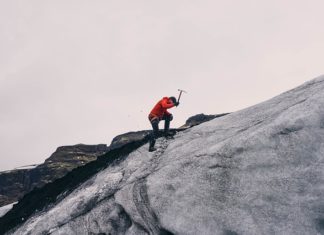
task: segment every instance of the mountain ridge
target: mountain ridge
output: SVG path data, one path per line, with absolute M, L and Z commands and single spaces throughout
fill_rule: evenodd
M 0 172 L 0 207 L 16 202 L 25 194 L 31 191 L 35 188 L 44 186 L 44 185 L 64 176 L 73 169 L 84 165 L 97 159 L 97 157 L 113 149 L 118 148 L 128 143 L 144 139 L 151 131 L 149 130 L 145 130 L 141 131 L 134 131 L 115 136 L 108 147 L 106 144 L 88 145 L 80 144 L 58 147 L 54 153 L 41 164 L 19 167 L 12 170 Z M 191 127 L 212 119 L 222 116 L 227 114 L 211 115 L 200 114 L 189 118 L 183 126 L 178 129 Z

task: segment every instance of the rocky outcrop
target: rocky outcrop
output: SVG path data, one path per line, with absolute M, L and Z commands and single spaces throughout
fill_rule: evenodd
M 78 144 L 78 145 L 58 147 L 56 151 L 47 159 L 45 160 L 45 164 L 61 164 L 59 163 L 71 164 L 72 166 L 76 164 L 83 164 L 87 162 L 92 161 L 96 159 L 98 155 L 101 155 L 105 153 L 108 149 L 107 145 L 103 144 L 95 145 L 90 145 Z
M 98 156 L 102 155 L 107 152 L 108 148 L 105 144 L 95 145 L 87 145 L 79 144 L 72 146 L 66 146 L 60 147 L 42 164 L 28 169 L 28 167 L 23 167 L 20 169 L 15 169 L 11 171 L 0 172 L 0 207 L 9 204 L 18 200 L 24 195 L 32 190 L 36 187 L 41 187 L 46 184 L 64 176 L 68 172 L 77 167 L 87 164 L 88 162 L 96 160 Z
M 214 115 L 206 115 L 202 113 L 203 114 L 198 114 L 189 118 L 183 126 L 179 128 L 186 128 L 195 126 L 203 123 L 209 121 L 213 120 L 213 119 L 221 117 L 229 114 L 230 113 L 226 113 Z
M 112 141 L 110 147 L 109 145 L 109 149 L 114 149 L 119 148 L 126 144 L 136 141 L 139 141 L 145 138 L 151 131 L 149 130 L 143 130 L 145 131 L 130 132 L 116 136 Z

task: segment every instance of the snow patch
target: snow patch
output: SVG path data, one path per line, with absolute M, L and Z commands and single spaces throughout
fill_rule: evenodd
M 38 166 L 36 163 L 35 165 L 31 165 L 23 166 L 13 169 L 15 170 L 19 170 L 32 169 L 36 168 Z
M 14 205 L 18 202 L 14 202 L 14 203 L 6 205 L 2 207 L 0 207 L 0 217 L 4 216 L 8 211 L 12 209 L 13 205 Z

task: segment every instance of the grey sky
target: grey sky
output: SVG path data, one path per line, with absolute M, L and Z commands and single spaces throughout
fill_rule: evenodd
M 81 143 L 90 144 L 109 143 L 115 135 L 130 131 L 150 128 L 147 116 L 153 105 L 164 96 L 177 95 L 177 88 L 188 90 L 189 94 L 183 96 L 180 106 L 171 110 L 175 117 L 172 126 L 181 126 L 189 116 L 200 113 L 213 114 L 238 110 L 265 100 L 317 76 L 323 74 L 324 36 L 324 2 L 320 0 L 297 0 L 195 1 L 189 0 L 137 1 L 29 0 L 1 0 L 0 5 L 0 132 L 0 171 L 24 165 L 43 162 L 59 146 Z

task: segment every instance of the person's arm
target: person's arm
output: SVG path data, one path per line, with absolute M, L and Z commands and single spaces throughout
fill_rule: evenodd
M 176 105 L 171 101 L 170 101 L 167 99 L 163 99 L 161 103 L 162 107 L 166 109 L 174 107 Z

